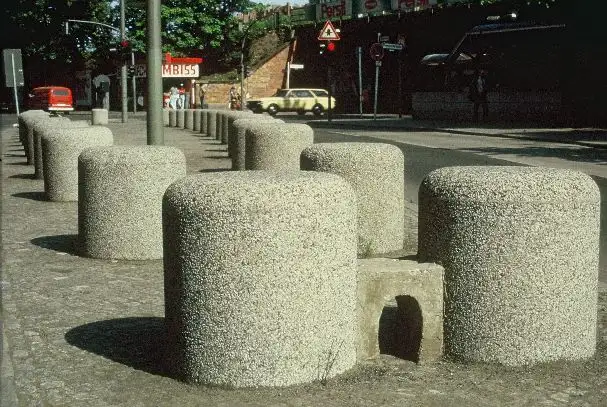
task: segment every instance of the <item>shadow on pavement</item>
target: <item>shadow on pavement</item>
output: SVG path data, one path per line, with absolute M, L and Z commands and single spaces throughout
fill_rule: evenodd
M 493 155 L 510 155 L 534 157 L 550 157 L 563 158 L 568 160 L 585 162 L 602 165 L 607 163 L 607 153 L 604 149 L 586 148 L 564 148 L 552 147 L 547 147 L 484 147 L 460 149 L 458 150 L 463 151 Z
M 31 243 L 42 248 L 52 250 L 77 256 L 79 255 L 78 244 L 78 235 L 55 235 L 51 236 L 44 236 L 32 239 Z
M 230 169 L 218 168 L 211 168 L 207 169 L 202 169 L 198 171 L 202 173 L 223 172 L 231 172 L 231 170 Z
M 75 327 L 65 334 L 66 341 L 70 344 L 84 350 L 104 357 L 111 360 L 151 374 L 170 377 L 164 364 L 165 333 L 164 318 L 156 317 L 128 317 L 94 322 Z
M 16 179 L 35 179 L 35 174 L 31 173 L 33 174 L 18 174 L 10 176 L 9 177 L 9 178 Z M 16 196 L 15 194 L 14 196 Z
M 45 192 L 41 192 L 38 191 L 34 192 L 22 192 L 13 194 L 12 196 L 19 198 L 24 198 L 33 200 L 38 201 L 47 201 L 46 194 Z M 33 180 L 33 175 L 32 178 Z

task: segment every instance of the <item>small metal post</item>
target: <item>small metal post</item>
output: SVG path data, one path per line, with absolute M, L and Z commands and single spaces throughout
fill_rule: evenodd
M 131 52 L 131 64 L 133 68 L 132 83 L 133 104 L 133 113 L 137 113 L 137 99 L 136 82 L 135 61 L 135 59 L 134 52 Z
M 126 61 L 122 60 L 121 71 L 121 91 L 122 113 L 122 122 L 126 123 L 128 119 L 128 107 L 127 103 L 128 99 L 127 78 L 127 65 Z M 121 41 L 124 41 L 126 39 L 125 16 L 125 0 L 120 0 L 120 23 Z
M 14 94 L 16 111 L 17 117 L 20 113 L 19 108 L 18 93 L 16 77 L 15 63 L 14 60 L 14 54 L 15 53 L 11 52 L 11 63 L 12 67 L 13 83 Z
M 381 64 L 381 61 L 376 61 L 375 83 L 374 100 L 374 105 L 373 120 L 377 119 L 376 118 L 377 108 L 378 95 L 379 79 L 379 72 Z
M 161 38 L 161 7 L 160 0 L 148 0 L 147 5 L 147 52 L 146 56 L 147 64 L 147 145 L 164 145 L 164 131 L 162 111 L 163 102 L 162 85 L 162 61 Z
M 357 57 L 358 61 L 358 68 L 359 90 L 359 109 L 360 115 L 362 118 L 363 114 L 363 96 L 362 75 L 362 46 L 361 48 L 360 46 L 356 48 Z

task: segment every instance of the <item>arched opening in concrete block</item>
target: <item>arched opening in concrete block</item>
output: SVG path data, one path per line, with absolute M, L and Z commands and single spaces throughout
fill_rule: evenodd
M 419 360 L 422 336 L 423 318 L 420 303 L 413 297 L 408 295 L 396 296 L 396 297 L 385 305 L 382 311 L 379 322 L 378 339 L 379 349 L 381 354 L 388 354 L 406 360 L 412 361 L 417 363 Z

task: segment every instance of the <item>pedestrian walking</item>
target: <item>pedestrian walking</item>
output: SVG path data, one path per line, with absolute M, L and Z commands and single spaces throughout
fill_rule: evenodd
M 482 70 L 477 70 L 475 74 L 474 78 L 469 87 L 469 99 L 474 103 L 473 112 L 473 117 L 474 121 L 478 121 L 479 117 L 479 108 L 482 108 L 482 115 L 483 120 L 486 120 L 488 116 L 488 106 L 487 93 L 488 91 L 486 77 L 486 71 Z

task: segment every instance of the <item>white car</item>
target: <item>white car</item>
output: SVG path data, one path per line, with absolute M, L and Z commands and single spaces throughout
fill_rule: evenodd
M 311 112 L 317 116 L 319 116 L 329 109 L 329 96 L 327 91 L 323 89 L 309 89 L 295 88 L 293 89 L 280 89 L 274 96 L 255 99 L 251 99 L 247 101 L 247 108 L 256 113 L 266 112 L 273 116 L 280 112 L 296 112 L 302 116 L 307 112 Z M 331 97 L 331 109 L 334 109 L 336 103 L 335 98 Z

